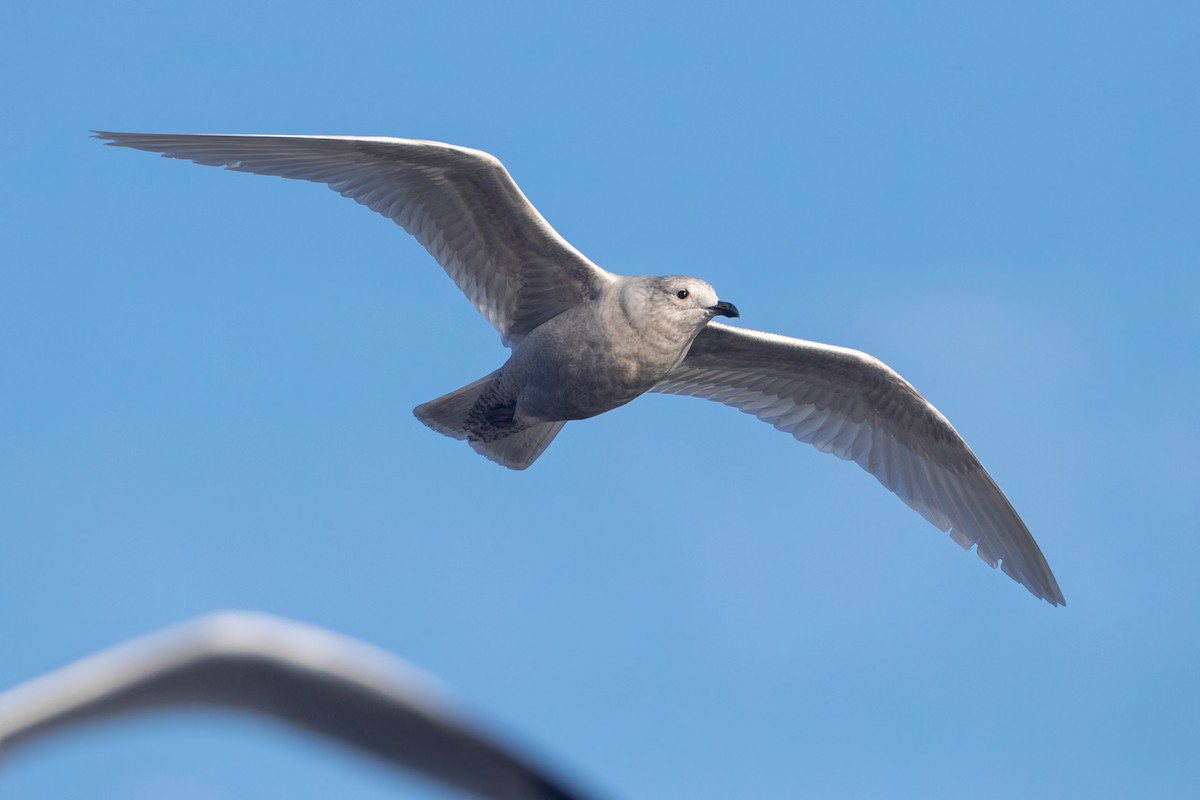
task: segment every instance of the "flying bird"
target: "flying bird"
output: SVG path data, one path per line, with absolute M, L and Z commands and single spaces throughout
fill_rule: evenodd
M 364 643 L 302 623 L 250 612 L 223 612 L 191 621 L 107 650 L 0 693 L 0 755 L 49 734 L 128 713 L 175 707 L 216 707 L 260 713 L 355 748 L 393 765 L 476 796 L 493 800 L 583 800 L 584 796 L 455 710 L 435 681 L 406 663 Z
M 1053 605 L 1066 603 L 1045 558 L 1014 508 L 949 421 L 902 377 L 877 359 L 859 351 L 730 326 L 713 320 L 740 316 L 735 305 L 720 299 L 708 282 L 690 276 L 624 276 L 599 268 L 561 237 L 527 199 L 499 160 L 485 152 L 438 142 L 382 137 L 160 134 L 94 132 L 109 143 L 233 170 L 323 183 L 399 224 L 423 245 L 500 334 L 513 353 L 501 368 L 451 393 L 416 407 L 415 416 L 434 430 L 464 441 L 487 458 L 513 469 L 527 469 L 568 421 L 588 418 L 622 405 L 649 391 L 712 399 L 747 412 L 804 442 L 858 464 L 966 550 L 974 545 L 980 557 Z

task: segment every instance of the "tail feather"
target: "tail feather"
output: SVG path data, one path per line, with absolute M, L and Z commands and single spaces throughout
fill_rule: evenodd
M 565 424 L 563 421 L 536 424 L 506 437 L 492 440 L 470 440 L 471 447 L 477 452 L 494 462 L 515 470 L 522 470 L 527 468 L 539 457 Z
M 476 402 L 497 375 L 498 370 L 466 386 L 416 407 L 413 413 L 423 423 L 434 430 L 456 439 L 463 440 L 468 438 L 468 430 L 467 419 Z
M 497 371 L 455 391 L 414 408 L 414 415 L 424 424 L 438 432 L 459 440 L 467 440 L 474 450 L 494 462 L 515 470 L 524 470 L 537 459 L 561 429 L 565 422 L 546 422 L 519 429 L 510 434 L 502 429 L 489 428 L 481 431 L 479 416 L 471 419 L 476 403 L 488 389 L 496 375 Z

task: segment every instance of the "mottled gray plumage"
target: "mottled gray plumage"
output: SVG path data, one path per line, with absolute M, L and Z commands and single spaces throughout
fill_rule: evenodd
M 595 416 L 650 391 L 706 397 L 749 412 L 819 449 L 856 462 L 966 549 L 975 544 L 979 555 L 1055 606 L 1065 601 L 1040 550 L 1011 505 L 949 422 L 906 381 L 879 361 L 856 351 L 711 323 L 715 315 L 738 316 L 704 281 L 686 276 L 634 277 L 612 274 L 591 263 L 554 231 L 525 197 L 497 159 L 483 152 L 435 142 L 371 137 L 181 135 L 100 132 L 111 143 L 234 170 L 321 182 L 397 222 L 423 244 L 514 350 L 509 360 L 495 373 L 416 409 L 417 417 L 435 430 L 466 441 L 486 457 L 517 470 L 532 464 L 567 421 Z
M 218 707 L 259 713 L 315 733 L 473 795 L 494 800 L 582 800 L 583 796 L 491 734 L 462 717 L 444 698 L 444 693 L 432 680 L 400 660 L 367 645 L 318 628 L 260 614 L 229 611 L 180 625 L 97 654 L 0 694 L 0 753 L 72 727 L 134 712 L 174 707 Z

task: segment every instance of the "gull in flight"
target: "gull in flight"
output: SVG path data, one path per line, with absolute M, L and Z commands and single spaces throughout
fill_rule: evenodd
M 437 142 L 381 137 L 159 134 L 95 132 L 109 143 L 232 170 L 322 183 L 390 219 L 412 234 L 432 255 L 513 350 L 507 362 L 491 374 L 415 409 L 416 417 L 436 431 L 467 442 L 480 454 L 513 470 L 530 467 L 567 421 L 589 418 L 622 405 L 648 391 L 702 397 L 736 407 L 825 452 L 856 462 L 934 525 L 1027 588 L 1053 605 L 1066 603 L 1047 562 L 1013 507 L 948 420 L 893 369 L 863 352 L 720 324 L 713 318 L 740 316 L 706 281 L 678 274 L 659 277 L 617 275 L 598 267 L 562 238 L 530 203 L 498 159 L 482 151 Z
M 185 623 L 110 649 L 0 693 L 0 752 L 85 723 L 134 712 L 182 706 L 227 708 L 260 713 L 342 743 L 402 768 L 478 797 L 494 800 L 583 800 L 584 796 L 456 712 L 434 680 L 406 663 L 364 643 L 297 622 L 249 612 L 223 612 Z

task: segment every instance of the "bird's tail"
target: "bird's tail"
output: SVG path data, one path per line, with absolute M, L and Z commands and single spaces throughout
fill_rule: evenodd
M 416 407 L 413 413 L 424 424 L 438 432 L 456 439 L 465 440 L 475 427 L 470 420 L 471 414 L 477 402 L 498 374 L 498 370 L 482 378 L 455 391 Z
M 519 430 L 502 438 L 490 440 L 480 439 L 469 436 L 467 440 L 473 449 L 490 460 L 511 469 L 518 470 L 526 469 L 539 457 L 565 424 L 563 421 L 536 424 Z
M 438 432 L 456 439 L 468 441 L 472 448 L 492 461 L 514 470 L 522 470 L 530 466 L 541 454 L 566 422 L 547 422 L 521 428 L 501 428 L 490 425 L 476 409 L 477 404 L 497 375 L 497 371 L 455 391 L 416 407 L 413 412 L 421 422 Z

